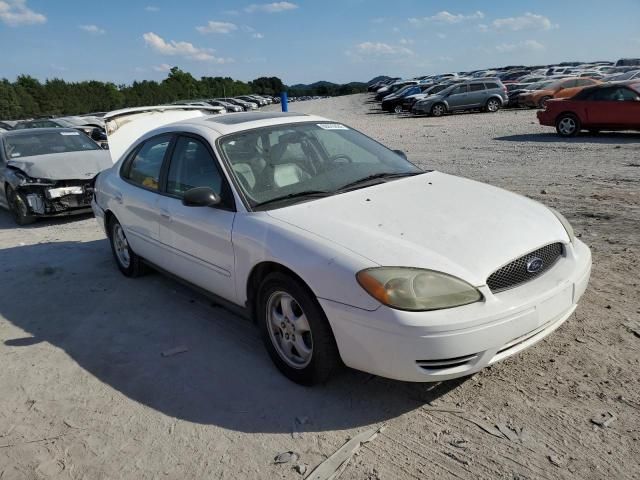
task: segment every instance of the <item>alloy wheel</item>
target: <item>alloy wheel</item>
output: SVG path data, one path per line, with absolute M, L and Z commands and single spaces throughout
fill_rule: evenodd
M 313 342 L 310 325 L 305 313 L 298 302 L 288 293 L 281 291 L 275 291 L 270 296 L 266 304 L 267 326 L 270 339 L 278 354 L 286 364 L 296 369 L 303 369 L 310 363 L 313 355 Z
M 576 123 L 574 119 L 570 117 L 564 117 L 559 121 L 558 126 L 559 131 L 564 135 L 568 136 L 573 135 L 577 127 Z
M 125 269 L 129 267 L 131 261 L 130 252 L 128 242 L 125 235 L 122 227 L 119 223 L 115 223 L 113 229 L 113 240 L 114 250 L 116 254 L 118 261 Z

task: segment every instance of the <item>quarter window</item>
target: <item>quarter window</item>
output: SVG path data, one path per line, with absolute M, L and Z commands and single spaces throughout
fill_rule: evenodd
M 167 193 L 181 197 L 188 190 L 197 187 L 208 187 L 221 196 L 222 178 L 215 161 L 204 144 L 200 141 L 189 137 L 180 137 L 177 142 L 172 156 L 167 179 Z
M 489 89 L 497 89 L 499 88 L 497 83 L 485 83 L 486 88 Z
M 144 143 L 142 147 L 136 152 L 129 166 L 128 173 L 124 176 L 132 182 L 152 190 L 159 190 L 160 174 L 164 157 L 171 139 L 171 135 L 163 135 L 151 139 Z

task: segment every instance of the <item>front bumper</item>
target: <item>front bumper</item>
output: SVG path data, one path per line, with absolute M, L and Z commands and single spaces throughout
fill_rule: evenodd
M 429 114 L 433 105 L 434 104 L 428 103 L 430 104 L 425 104 L 415 103 L 411 108 L 411 112 L 414 114 L 424 115 L 425 114 Z
M 494 295 L 486 286 L 479 288 L 485 297 L 485 301 L 461 307 L 431 312 L 404 312 L 381 306 L 374 311 L 367 311 L 324 299 L 319 300 L 332 327 L 342 359 L 347 366 L 377 375 L 398 380 L 416 382 L 429 382 L 440 381 L 469 375 L 527 348 L 541 340 L 558 328 L 573 312 L 588 283 L 591 269 L 591 254 L 587 246 L 577 239 L 572 247 L 568 246 L 565 256 L 543 275 L 520 286 Z
M 542 110 L 537 112 L 537 114 L 536 114 L 540 124 L 546 126 L 555 126 L 555 120 L 548 110 Z

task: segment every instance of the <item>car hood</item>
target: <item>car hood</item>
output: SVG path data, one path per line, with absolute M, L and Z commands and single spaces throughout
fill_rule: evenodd
M 421 93 L 419 94 L 415 94 L 405 97 L 405 100 L 413 99 L 420 100 L 428 97 L 430 95 L 428 94 Z
M 268 215 L 346 248 L 378 265 L 419 267 L 445 272 L 463 279 L 475 286 L 484 285 L 488 276 L 498 268 L 516 258 L 550 243 L 568 241 L 568 236 L 562 225 L 551 211 L 543 205 L 525 197 L 488 185 L 438 172 L 431 172 L 271 211 Z
M 53 180 L 80 180 L 93 178 L 96 174 L 105 169 L 110 168 L 112 164 L 109 152 L 105 150 L 87 150 L 89 151 L 68 152 L 34 156 L 21 159 L 11 159 L 7 165 L 16 168 L 20 170 L 30 177 Z

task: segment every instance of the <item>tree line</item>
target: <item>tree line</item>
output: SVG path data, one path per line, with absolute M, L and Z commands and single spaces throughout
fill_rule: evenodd
M 278 77 L 261 77 L 248 82 L 244 82 L 227 77 L 202 77 L 198 79 L 174 66 L 168 73 L 167 77 L 159 82 L 151 80 L 135 81 L 129 85 L 119 85 L 109 82 L 94 81 L 68 82 L 60 78 L 47 79 L 44 83 L 28 75 L 21 75 L 13 82 L 3 78 L 0 82 L 0 119 L 9 120 L 41 117 L 74 115 L 115 110 L 121 108 L 162 104 L 191 99 L 229 97 L 252 93 L 271 95 L 278 95 L 283 91 L 289 91 L 289 96 L 312 95 L 339 95 L 356 92 L 352 84 L 345 85 L 325 84 L 317 86 L 298 86 L 290 90 Z

